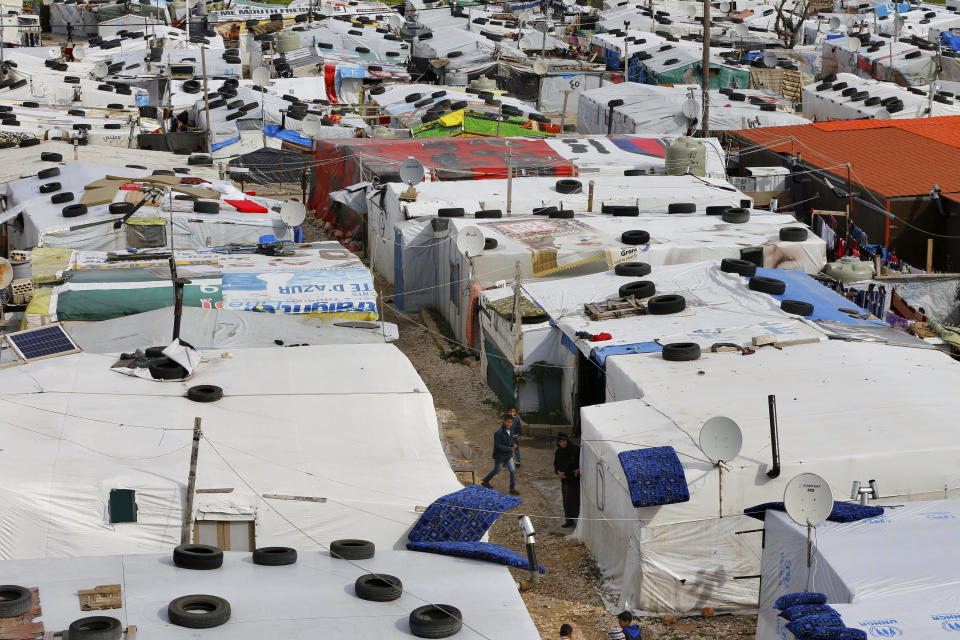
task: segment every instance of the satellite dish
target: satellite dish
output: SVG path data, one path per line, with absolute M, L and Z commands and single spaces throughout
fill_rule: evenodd
M 731 10 L 731 6 L 730 3 L 725 1 L 720 3 L 719 8 L 722 13 L 727 13 Z
M 9 286 L 13 278 L 13 269 L 11 263 L 6 259 L 0 256 L 0 290 L 2 290 Z
M 841 25 L 841 20 L 835 16 L 830 18 L 828 25 L 831 30 L 835 31 L 839 29 Z
M 109 72 L 109 68 L 106 62 L 100 61 L 102 62 L 98 62 L 94 65 L 93 72 L 94 77 L 99 80 L 105 78 Z
M 270 72 L 264 67 L 256 67 L 251 74 L 251 78 L 254 84 L 263 87 L 269 83 L 270 79 Z
M 59 48 L 49 48 L 47 52 L 48 59 L 54 59 L 59 58 L 61 54 Z
M 456 243 L 457 249 L 466 256 L 471 257 L 478 255 L 483 251 L 485 244 L 485 239 L 483 233 L 478 227 L 472 226 L 461 229 L 458 233 Z
M 318 137 L 322 135 L 323 126 L 320 118 L 312 114 L 309 114 L 303 118 L 301 126 L 302 132 L 311 138 Z
M 721 416 L 716 416 L 707 420 L 701 427 L 699 438 L 700 447 L 704 454 L 714 463 L 728 462 L 736 458 L 740 452 L 742 444 L 742 434 L 738 424 L 730 418 Z
M 76 60 L 80 61 L 84 59 L 86 52 L 86 47 L 82 45 L 74 47 L 72 55 Z
M 854 37 L 849 37 L 848 40 L 848 48 L 853 51 L 859 50 L 862 45 L 861 39 Z
M 306 214 L 306 209 L 303 203 L 294 199 L 286 201 L 281 207 L 279 215 L 284 224 L 289 227 L 296 227 L 304 221 Z
M 739 23 L 734 26 L 733 30 L 737 37 L 742 38 L 746 37 L 749 33 L 748 27 L 745 24 Z
M 777 55 L 771 52 L 766 52 L 763 56 L 763 63 L 765 67 L 770 68 L 775 68 L 779 62 Z
M 694 17 L 697 13 L 696 9 L 693 5 L 689 4 L 685 4 L 682 8 L 682 13 L 687 17 Z
M 542 58 L 537 58 L 533 63 L 532 68 L 535 74 L 542 76 L 546 74 L 548 69 L 547 62 Z
M 423 165 L 419 161 L 412 157 L 408 157 L 399 167 L 399 173 L 402 181 L 409 186 L 416 184 L 423 181 L 425 174 Z
M 808 473 L 799 475 L 790 480 L 784 492 L 784 502 L 786 511 L 790 518 L 800 525 L 812 527 L 824 522 L 830 514 L 833 508 L 833 500 L 832 493 L 826 481 L 818 475 Z
M 682 114 L 689 119 L 693 119 L 698 118 L 701 112 L 701 105 L 695 100 L 691 98 L 682 103 Z
M 874 119 L 891 119 L 891 113 L 884 108 L 880 108 L 874 115 Z

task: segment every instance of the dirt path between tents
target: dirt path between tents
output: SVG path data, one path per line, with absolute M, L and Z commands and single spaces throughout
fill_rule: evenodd
M 521 440 L 522 465 L 517 468 L 517 487 L 523 500 L 521 506 L 497 520 L 490 532 L 490 540 L 525 556 L 523 540 L 518 528 L 516 514 L 530 514 L 538 531 L 538 560 L 547 570 L 538 584 L 522 596 L 543 639 L 558 639 L 560 625 L 567 621 L 575 626 L 575 640 L 605 640 L 614 620 L 603 604 L 604 586 L 594 560 L 583 544 L 568 535 L 570 530 L 559 528 L 563 514 L 559 502 L 559 481 L 554 477 L 552 463 L 555 444 L 552 440 L 524 436 Z M 480 375 L 478 367 L 443 360 L 430 332 L 423 325 L 419 315 L 405 317 L 383 304 L 386 320 L 398 324 L 400 337 L 397 345 L 409 358 L 432 394 L 453 466 L 474 466 L 478 484 L 491 467 L 491 440 L 503 409 Z M 672 640 L 705 639 L 746 640 L 754 637 L 756 616 L 718 616 L 711 618 L 688 618 L 666 626 L 660 619 L 646 619 L 645 640 Z M 490 482 L 498 490 L 507 491 L 508 475 L 505 470 Z M 510 569 L 517 581 L 529 579 L 529 572 Z M 466 485 L 472 481 L 470 473 L 459 473 L 459 477 Z M 461 454 L 464 449 L 474 450 L 473 460 L 468 460 Z M 377 287 L 389 291 L 388 286 L 378 281 Z

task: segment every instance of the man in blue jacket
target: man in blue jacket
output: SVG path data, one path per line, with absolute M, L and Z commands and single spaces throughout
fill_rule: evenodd
M 520 495 L 515 488 L 515 466 L 513 455 L 516 445 L 512 431 L 514 417 L 509 414 L 503 414 L 501 427 L 495 433 L 493 439 L 493 450 L 494 468 L 483 480 L 481 485 L 487 488 L 493 488 L 488 482 L 501 471 L 501 466 L 506 466 L 510 476 L 510 484 L 509 493 L 513 495 Z
M 608 640 L 643 640 L 643 635 L 641 629 L 638 624 L 633 623 L 633 615 L 628 611 L 624 611 L 617 615 L 618 628 L 617 627 L 608 632 Z

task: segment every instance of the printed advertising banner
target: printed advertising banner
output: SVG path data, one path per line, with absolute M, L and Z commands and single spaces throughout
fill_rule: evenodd
M 493 222 L 482 225 L 491 227 L 510 238 L 527 246 L 532 254 L 531 259 L 533 274 L 538 277 L 605 258 L 604 239 L 595 228 L 575 219 L 551 218 L 542 220 L 528 220 L 512 222 Z

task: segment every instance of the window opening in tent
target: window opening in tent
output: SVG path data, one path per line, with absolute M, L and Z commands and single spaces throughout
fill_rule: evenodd
M 460 265 L 452 261 L 450 262 L 450 300 L 456 307 L 459 314 L 460 309 L 460 289 L 459 285 L 460 277 Z
M 196 520 L 194 528 L 194 543 L 212 545 L 226 551 L 245 551 L 252 552 L 255 548 L 255 524 L 253 520 Z
M 113 489 L 110 491 L 109 504 L 109 519 L 111 524 L 124 523 L 133 523 L 137 522 L 137 506 L 135 500 L 135 491 L 126 489 Z

